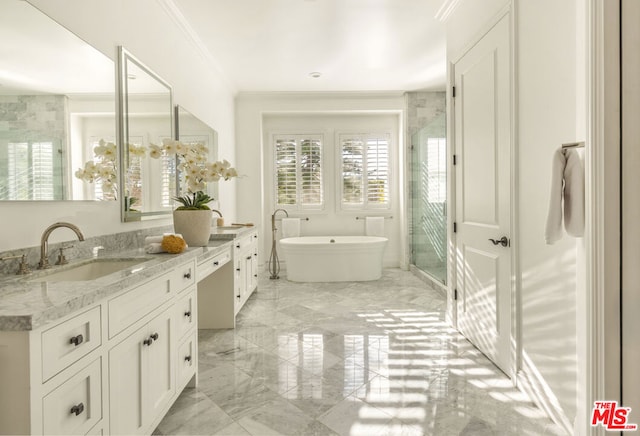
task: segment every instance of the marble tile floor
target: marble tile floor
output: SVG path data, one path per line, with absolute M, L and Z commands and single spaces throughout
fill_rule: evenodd
M 185 389 L 153 434 L 160 435 L 478 435 L 559 435 L 564 434 L 482 354 L 444 322 L 445 299 L 410 273 L 396 269 L 385 269 L 382 279 L 375 282 L 323 283 L 318 284 L 289 282 L 283 277 L 279 280 L 269 280 L 267 274 L 260 278 L 258 289 L 238 315 L 236 330 L 199 330 L 199 387 Z

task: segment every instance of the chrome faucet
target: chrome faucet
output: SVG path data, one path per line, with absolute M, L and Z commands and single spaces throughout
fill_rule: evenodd
M 85 241 L 84 236 L 78 227 L 70 223 L 64 222 L 58 222 L 49 226 L 43 233 L 41 237 L 41 257 L 38 266 L 39 269 L 46 269 L 50 267 L 48 260 L 48 239 L 51 233 L 56 229 L 62 227 L 66 227 L 74 231 L 77 236 L 79 241 Z
M 221 219 L 222 217 L 223 219 L 223 217 L 222 213 L 218 210 L 214 209 L 211 209 L 211 211 L 217 213 Z

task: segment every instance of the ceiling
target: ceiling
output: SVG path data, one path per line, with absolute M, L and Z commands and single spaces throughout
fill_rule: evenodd
M 191 34 L 195 42 L 217 62 L 227 79 L 240 92 L 305 91 L 387 91 L 440 90 L 445 88 L 446 53 L 444 24 L 435 18 L 443 0 L 172 0 L 183 25 Z M 309 77 L 311 72 L 320 72 L 320 78 Z

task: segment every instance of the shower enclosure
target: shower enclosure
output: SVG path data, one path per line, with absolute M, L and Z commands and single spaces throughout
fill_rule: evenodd
M 446 186 L 447 170 L 446 127 L 445 114 L 440 114 L 410 137 L 412 141 L 411 164 L 412 169 L 411 180 L 412 231 L 411 258 L 412 264 L 438 282 L 446 285 L 446 264 L 447 248 L 446 215 L 447 211 L 446 202 L 447 195 Z

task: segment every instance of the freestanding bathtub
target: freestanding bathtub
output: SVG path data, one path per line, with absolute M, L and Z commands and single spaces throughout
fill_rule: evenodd
M 304 236 L 302 237 L 286 238 L 279 240 L 286 266 L 287 280 L 299 282 L 374 281 L 381 277 L 383 253 L 388 238 L 371 236 Z

